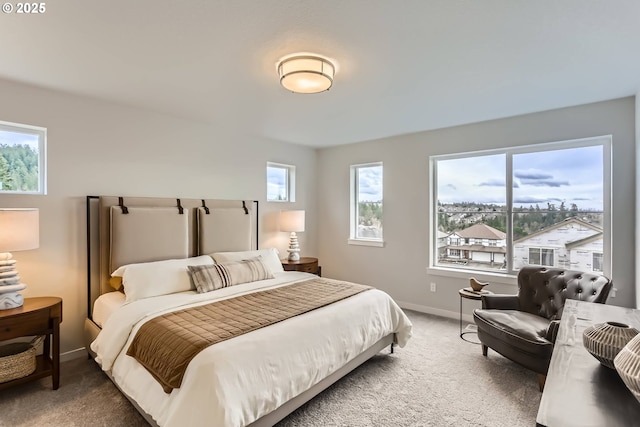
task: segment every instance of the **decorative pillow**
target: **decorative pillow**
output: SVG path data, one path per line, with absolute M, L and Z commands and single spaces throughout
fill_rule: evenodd
M 240 261 L 207 265 L 187 266 L 192 282 L 196 285 L 197 292 L 202 293 L 208 292 L 230 286 L 261 280 L 274 278 L 270 269 L 266 266 L 261 257 L 257 257 L 251 259 Z
M 249 251 L 229 252 L 218 252 L 210 255 L 217 263 L 221 263 L 239 261 L 253 258 L 261 256 L 264 263 L 270 269 L 272 273 L 283 272 L 284 270 L 279 258 L 279 254 L 277 248 L 269 248 L 265 249 Z
M 116 290 L 122 290 L 122 277 L 120 276 L 112 276 L 109 281 L 109 285 Z
M 112 277 L 122 276 L 122 282 L 126 297 L 126 303 L 145 298 L 173 293 L 186 291 L 194 289 L 191 283 L 189 275 L 187 271 L 187 266 L 192 265 L 213 265 L 213 260 L 208 256 L 201 256 L 191 258 L 167 260 L 153 262 L 132 264 L 122 266 L 112 273 Z

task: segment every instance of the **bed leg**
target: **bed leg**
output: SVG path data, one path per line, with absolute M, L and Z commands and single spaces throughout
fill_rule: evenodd
M 391 343 L 390 348 L 390 354 L 393 354 L 394 352 L 394 343 Z

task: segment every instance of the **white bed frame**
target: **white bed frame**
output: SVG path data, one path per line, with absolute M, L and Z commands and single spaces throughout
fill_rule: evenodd
M 219 246 L 218 251 L 233 250 L 249 250 L 258 248 L 258 201 L 203 200 L 199 199 L 136 198 L 128 197 L 122 198 L 110 196 L 87 196 L 87 225 L 88 317 L 85 321 L 85 346 L 91 359 L 96 356 L 90 349 L 90 344 L 102 330 L 92 319 L 92 311 L 95 300 L 104 293 L 115 291 L 109 284 L 110 270 L 111 239 L 109 213 L 110 207 L 121 205 L 129 207 L 182 207 L 192 209 L 205 205 L 210 209 L 235 207 L 242 209 L 248 214 L 252 215 L 251 224 L 252 238 L 245 248 Z M 285 403 L 275 410 L 252 423 L 249 427 L 265 427 L 272 426 L 320 393 L 341 378 L 388 346 L 392 354 L 395 341 L 395 334 L 389 334 L 380 340 L 339 369 L 306 391 Z M 193 239 L 190 249 L 190 255 L 199 255 L 198 236 L 199 236 L 195 216 L 189 219 L 190 235 Z M 148 422 L 153 426 L 158 426 L 150 415 L 141 409 L 135 400 L 123 392 L 111 376 L 106 374 Z M 142 253 L 140 260 L 129 260 L 134 263 L 148 261 Z

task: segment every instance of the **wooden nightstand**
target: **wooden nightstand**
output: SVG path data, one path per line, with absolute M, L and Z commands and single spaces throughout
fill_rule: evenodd
M 7 310 L 0 310 L 0 341 L 24 336 L 39 335 L 45 335 L 43 354 L 36 357 L 36 370 L 28 376 L 3 383 L 0 383 L 0 390 L 41 378 L 52 376 L 52 387 L 55 391 L 59 386 L 60 360 L 60 331 L 59 326 L 62 321 L 62 299 L 57 297 L 36 297 L 34 298 L 25 298 L 23 306 Z M 52 349 L 52 357 L 48 356 Z
M 298 271 L 311 273 L 316 275 L 321 276 L 321 266 L 318 265 L 318 259 L 311 257 L 301 257 L 299 261 L 290 261 L 286 259 L 282 259 L 281 262 L 285 271 Z

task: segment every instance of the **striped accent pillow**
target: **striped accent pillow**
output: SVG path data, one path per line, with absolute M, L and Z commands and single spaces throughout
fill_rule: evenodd
M 261 280 L 274 278 L 270 269 L 266 266 L 261 257 L 258 257 L 240 261 L 208 265 L 187 266 L 192 281 L 196 288 L 198 293 L 204 293 L 230 286 Z

